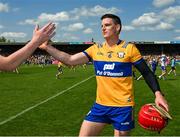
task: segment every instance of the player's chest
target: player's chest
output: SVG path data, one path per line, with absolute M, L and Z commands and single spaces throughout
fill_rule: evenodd
M 124 62 L 128 62 L 129 60 L 129 56 L 126 50 L 124 50 L 120 48 L 115 48 L 113 49 L 98 49 L 98 50 L 94 52 L 94 59 L 97 60 L 107 61 L 111 61 L 114 62 L 112 61 Z

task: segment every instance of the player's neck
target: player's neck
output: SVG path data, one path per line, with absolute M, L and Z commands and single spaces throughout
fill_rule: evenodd
M 116 38 L 108 38 L 106 39 L 106 43 L 109 47 L 113 47 L 114 46 L 118 43 L 119 39 L 119 37 L 114 37 Z

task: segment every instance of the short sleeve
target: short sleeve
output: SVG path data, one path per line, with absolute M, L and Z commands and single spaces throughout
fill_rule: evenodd
M 131 59 L 130 59 L 133 64 L 135 64 L 139 62 L 142 58 L 142 56 L 137 48 L 134 44 L 131 44 L 131 50 L 130 51 Z
M 94 51 L 93 53 L 95 45 L 96 44 L 93 45 L 84 51 L 83 52 L 89 59 L 89 60 L 93 59 L 93 55 Z

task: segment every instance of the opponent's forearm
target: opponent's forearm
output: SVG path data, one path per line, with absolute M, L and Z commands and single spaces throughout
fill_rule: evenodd
M 28 43 L 22 48 L 12 54 L 5 58 L 5 62 L 2 69 L 5 70 L 14 70 L 16 68 L 25 60 L 32 54 L 39 45 L 39 43 L 31 41 Z

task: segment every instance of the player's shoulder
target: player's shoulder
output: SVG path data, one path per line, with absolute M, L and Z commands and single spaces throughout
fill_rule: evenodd
M 131 42 L 123 40 L 122 39 L 121 46 L 123 48 L 131 48 L 135 46 L 135 44 Z
M 95 42 L 93 46 L 96 48 L 102 48 L 104 44 L 105 43 Z

